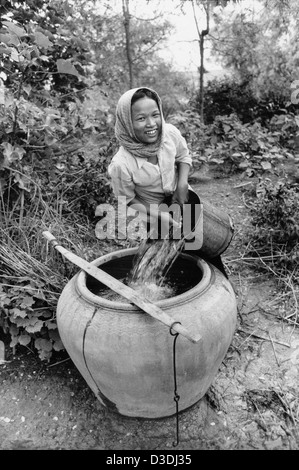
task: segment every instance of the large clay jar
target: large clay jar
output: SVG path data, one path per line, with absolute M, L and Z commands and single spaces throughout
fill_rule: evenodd
M 72 360 L 100 402 L 111 410 L 127 416 L 149 418 L 159 418 L 173 415 L 176 411 L 176 403 L 174 399 L 174 336 L 170 333 L 170 328 L 120 297 L 116 300 L 110 300 L 100 293 L 105 291 L 105 287 L 82 271 L 81 271 L 67 283 L 60 296 L 57 309 L 57 324 L 62 341 Z M 179 334 L 175 341 L 175 369 L 177 393 L 180 397 L 178 404 L 180 411 L 189 407 L 202 398 L 210 386 L 229 347 L 235 330 L 237 315 L 236 299 L 231 284 L 215 267 L 196 257 L 182 254 L 178 257 L 169 274 L 169 280 L 179 288 L 175 296 L 155 302 L 160 308 L 190 331 L 198 331 L 202 337 L 196 344 Z M 136 248 L 132 248 L 114 252 L 97 259 L 92 263 L 122 281 L 131 268 Z

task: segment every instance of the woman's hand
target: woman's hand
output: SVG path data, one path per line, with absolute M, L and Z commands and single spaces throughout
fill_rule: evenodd
M 177 203 L 181 206 L 188 201 L 188 183 L 186 182 L 182 183 L 180 182 L 179 181 L 176 189 L 172 197 L 172 203 Z

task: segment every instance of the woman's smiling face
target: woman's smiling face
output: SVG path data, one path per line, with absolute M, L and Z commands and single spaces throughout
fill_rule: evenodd
M 131 108 L 132 120 L 133 127 L 135 134 L 139 141 L 148 144 L 156 142 L 161 132 L 162 124 L 161 114 L 158 106 L 156 102 L 152 99 L 148 97 L 144 97 L 139 99 L 133 104 Z

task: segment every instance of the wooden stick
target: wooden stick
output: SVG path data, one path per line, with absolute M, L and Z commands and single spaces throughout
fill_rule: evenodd
M 51 242 L 57 251 L 58 251 L 70 261 L 82 269 L 88 274 L 133 303 L 150 315 L 161 322 L 170 327 L 176 332 L 181 334 L 194 343 L 198 342 L 201 338 L 201 335 L 197 332 L 188 332 L 181 324 L 174 321 L 175 320 L 156 305 L 144 298 L 133 289 L 102 270 L 61 246 L 50 232 L 46 231 L 42 234 L 47 240 Z
M 278 366 L 280 366 L 280 363 L 278 359 L 274 345 L 274 343 L 270 334 L 270 332 L 268 332 L 269 336 L 269 337 L 271 341 L 272 346 L 275 358 Z
M 247 182 L 239 184 L 233 187 L 235 189 L 243 187 L 254 183 L 253 181 L 249 181 L 251 182 Z
M 272 342 L 270 341 L 272 340 L 264 336 L 255 334 L 256 333 L 251 333 L 242 329 L 238 329 L 238 331 L 242 332 L 249 335 L 246 339 L 246 340 L 250 337 L 252 336 L 257 338 L 260 339 L 264 340 Z M 273 340 L 272 341 L 278 344 L 285 346 L 289 348 L 291 347 L 290 344 L 276 340 L 271 339 Z
M 66 359 L 59 361 L 53 364 L 51 364 L 47 366 L 48 368 L 53 367 L 55 366 L 63 363 L 70 360 L 70 358 L 66 358 Z

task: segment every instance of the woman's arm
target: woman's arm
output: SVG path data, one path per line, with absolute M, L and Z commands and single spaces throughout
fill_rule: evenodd
M 178 177 L 177 186 L 175 191 L 173 195 L 172 202 L 176 202 L 181 205 L 182 205 L 187 202 L 188 194 L 188 178 L 190 169 L 190 165 L 187 163 L 179 162 L 178 164 L 177 162 L 178 172 Z

